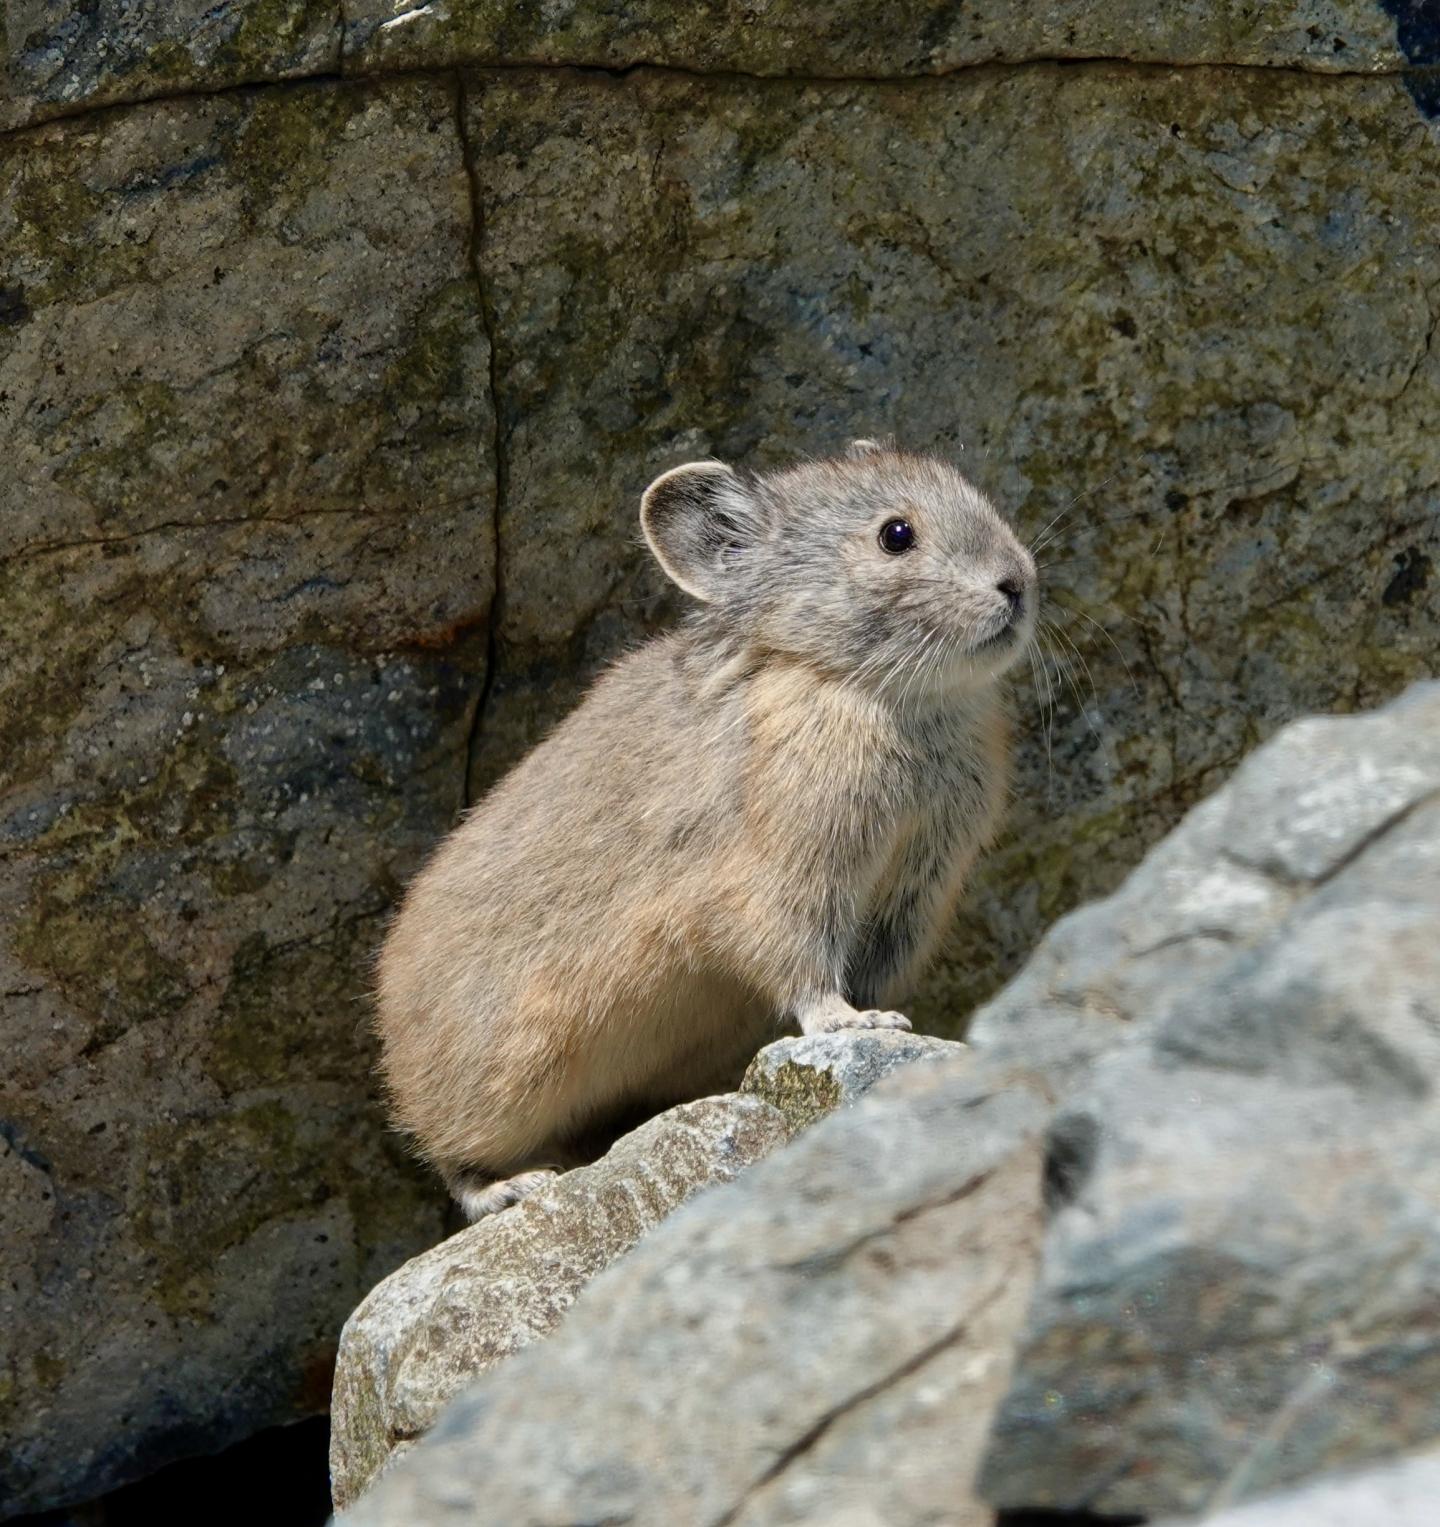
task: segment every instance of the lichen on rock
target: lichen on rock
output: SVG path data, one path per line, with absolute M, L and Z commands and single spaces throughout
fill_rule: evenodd
M 91 1496 L 162 1462 L 322 1408 L 337 1326 L 363 1289 L 441 1230 L 444 1199 L 383 1127 L 364 1022 L 367 973 L 388 903 L 458 807 L 495 576 L 488 353 L 469 264 L 470 208 L 449 83 L 407 80 L 390 86 L 297 87 L 136 108 L 0 138 L 0 234 L 8 296 L 0 329 L 0 601 L 5 628 L 0 675 L 0 984 L 6 992 L 0 1191 L 6 1228 L 9 1388 L 0 1403 L 0 1497 L 14 1510 Z
M 762 1049 L 748 1068 L 740 1088 L 779 1109 L 793 1130 L 804 1128 L 838 1107 L 853 1103 L 893 1070 L 924 1060 L 953 1059 L 965 1054 L 963 1045 L 914 1033 L 855 1030 L 783 1039 Z

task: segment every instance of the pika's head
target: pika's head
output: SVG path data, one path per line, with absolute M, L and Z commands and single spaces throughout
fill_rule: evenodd
M 716 460 L 691 463 L 666 472 L 651 485 L 642 499 L 641 524 L 651 550 L 670 579 L 705 605 L 710 616 L 770 650 L 791 654 L 827 671 L 850 674 L 881 691 L 909 695 L 970 689 L 992 681 L 1022 654 L 1033 633 L 1038 597 L 1035 562 L 987 498 L 948 464 L 934 458 L 903 453 L 869 441 L 855 441 L 846 456 L 769 473 L 741 475 Z

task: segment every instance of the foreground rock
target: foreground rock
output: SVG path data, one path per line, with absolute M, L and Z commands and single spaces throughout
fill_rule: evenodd
M 493 1521 L 990 1523 L 995 1508 L 1070 1508 L 1149 1517 L 1230 1505 L 1325 1472 L 1402 1454 L 1440 1436 L 1440 1109 L 1440 938 L 1440 685 L 1424 685 L 1374 716 L 1299 723 L 1258 754 L 1141 866 L 1118 894 L 1059 925 L 1020 980 L 979 1017 L 974 1047 L 956 1062 L 912 1065 L 738 1180 L 683 1208 L 592 1284 L 558 1333 L 480 1380 L 353 1513 L 363 1527 L 472 1521 L 478 1500 Z M 783 1072 L 781 1049 L 751 1075 Z
M 405 1265 L 375 1289 L 351 1316 L 341 1338 L 332 1405 L 331 1481 L 335 1505 L 341 1509 L 357 1499 L 384 1466 L 426 1431 L 444 1406 L 468 1381 L 556 1327 L 583 1286 L 700 1188 L 723 1183 L 825 1113 L 854 1102 L 886 1074 L 914 1062 L 963 1055 L 962 1045 L 909 1034 L 877 1030 L 782 1040 L 761 1051 L 746 1076 L 743 1093 L 701 1100 L 670 1110 L 624 1138 L 598 1163 L 566 1174 L 512 1210 L 483 1220 Z
M 700 1187 L 729 1179 L 788 1138 L 784 1115 L 755 1097 L 728 1096 L 688 1104 L 664 1114 L 623 1139 L 596 1165 L 572 1171 L 505 1213 L 485 1219 L 408 1263 L 374 1290 L 347 1321 L 340 1345 L 332 1409 L 331 1483 L 335 1505 L 341 1509 L 357 1498 L 395 1451 L 423 1435 L 448 1401 L 475 1376 L 554 1328 L 585 1284 Z
M 1042 1103 L 1026 1090 L 976 1097 L 966 1060 L 909 1067 L 724 1188 L 702 1195 L 652 1232 L 626 1259 L 597 1278 L 554 1337 L 519 1354 L 453 1404 L 426 1442 L 388 1473 L 345 1519 L 359 1527 L 496 1520 L 515 1527 L 560 1521 L 760 1523 L 935 1520 L 966 1527 L 990 1521 L 969 1490 L 991 1406 L 1004 1386 L 1013 1329 L 1022 1316 L 1039 1245 Z
M 1090 1062 L 1050 1128 L 1055 1202 L 1040 1284 L 982 1478 L 986 1497 L 1001 1506 L 1086 1507 L 1104 1512 L 1188 1512 L 1422 1445 L 1440 1435 L 1440 754 L 1440 685 L 1423 686 L 1374 716 L 1298 723 L 1255 757 L 1144 864 L 1116 897 L 1068 920 L 977 1028 L 977 1046 L 1014 1023 L 1083 1033 Z
M 1310 1486 L 1204 1517 L 1206 1527 L 1433 1527 L 1440 1513 L 1440 1455 L 1430 1453 L 1350 1476 L 1324 1479 Z M 1178 1521 L 1165 1527 L 1182 1527 Z

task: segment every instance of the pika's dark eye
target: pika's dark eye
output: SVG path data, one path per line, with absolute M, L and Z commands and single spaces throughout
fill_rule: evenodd
M 915 538 L 913 527 L 904 519 L 895 518 L 888 521 L 881 527 L 878 538 L 881 548 L 890 555 L 902 554 L 912 548 Z

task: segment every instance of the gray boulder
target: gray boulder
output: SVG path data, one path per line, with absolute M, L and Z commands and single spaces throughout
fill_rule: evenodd
M 565 1174 L 509 1211 L 484 1219 L 411 1261 L 376 1287 L 348 1320 L 341 1337 L 332 1407 L 331 1482 L 337 1509 L 357 1499 L 381 1468 L 427 1430 L 446 1403 L 475 1376 L 553 1329 L 586 1283 L 701 1186 L 726 1180 L 788 1138 L 782 1114 L 757 1098 L 732 1095 L 683 1105 L 656 1118 L 623 1139 L 600 1162 Z
M 559 1331 L 492 1372 L 452 1405 L 426 1440 L 385 1475 L 344 1520 L 356 1527 L 495 1521 L 514 1527 L 561 1521 L 653 1523 L 941 1522 L 978 1527 L 992 1519 L 970 1489 L 991 1408 L 1005 1384 L 1015 1326 L 1023 1316 L 1041 1234 L 1040 1163 L 1045 1106 L 1031 1091 L 976 1092 L 968 1060 L 909 1067 L 727 1186 L 696 1197 L 590 1285 Z
M 1258 754 L 1109 900 L 1069 919 L 1046 943 L 1023 978 L 984 1014 L 975 1039 L 1007 1045 L 1020 1033 L 1079 1026 L 1077 1081 L 1049 1129 L 1053 1216 L 1035 1301 L 984 1468 L 982 1491 L 997 1506 L 1087 1507 L 1105 1512 L 1189 1512 L 1416 1447 L 1440 1434 L 1440 1107 L 1440 685 L 1421 686 L 1373 716 L 1298 723 Z
M 332 1405 L 331 1490 L 339 1509 L 355 1501 L 387 1462 L 421 1436 L 452 1397 L 470 1380 L 557 1326 L 584 1285 L 700 1188 L 728 1180 L 823 1113 L 854 1102 L 886 1074 L 909 1062 L 964 1054 L 963 1045 L 909 1034 L 861 1031 L 778 1041 L 760 1052 L 746 1076 L 743 1093 L 701 1100 L 670 1110 L 623 1138 L 599 1163 L 570 1172 L 506 1213 L 485 1219 L 406 1264 L 374 1289 L 347 1321 L 340 1343 Z

